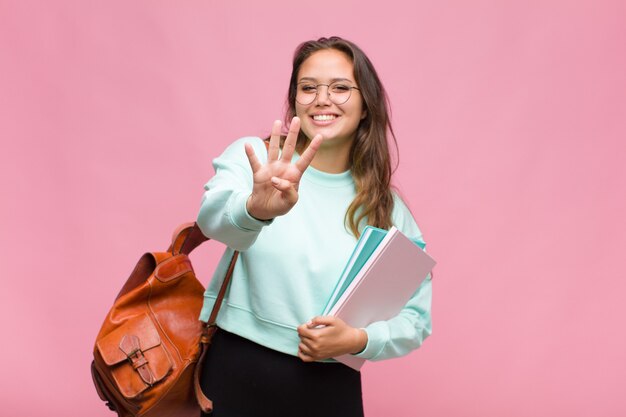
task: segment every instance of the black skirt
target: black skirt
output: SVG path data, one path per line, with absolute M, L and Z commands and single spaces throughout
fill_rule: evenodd
M 213 401 L 214 409 L 212 414 L 201 414 L 204 417 L 363 417 L 363 411 L 360 373 L 340 363 L 305 363 L 297 357 L 281 353 L 257 344 L 234 334 L 218 329 L 205 359 L 202 371 L 201 384 L 204 394 Z

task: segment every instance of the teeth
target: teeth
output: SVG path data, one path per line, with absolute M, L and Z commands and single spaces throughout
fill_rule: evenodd
M 314 120 L 319 121 L 326 121 L 333 120 L 337 117 L 334 115 L 314 115 L 313 118 Z

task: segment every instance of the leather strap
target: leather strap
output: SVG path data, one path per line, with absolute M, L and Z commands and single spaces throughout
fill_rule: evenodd
M 172 243 L 168 249 L 173 255 L 183 254 L 187 255 L 203 242 L 209 240 L 200 230 L 197 223 L 185 223 L 175 231 L 172 239 Z M 233 255 L 222 284 L 219 291 L 208 321 L 205 325 L 210 326 L 215 326 L 215 322 L 229 283 L 232 277 L 233 270 L 240 252 L 234 251 Z
M 203 329 L 203 333 L 201 339 L 201 352 L 198 361 L 194 370 L 194 389 L 197 401 L 203 413 L 210 413 L 213 408 L 213 404 L 211 400 L 205 396 L 202 390 L 200 382 L 201 370 L 202 366 L 212 338 L 217 328 L 213 327 L 209 328 L 205 326 Z
M 155 378 L 148 364 L 148 361 L 143 354 L 141 349 L 139 337 L 132 334 L 126 334 L 119 343 L 119 348 L 127 357 L 131 363 L 133 368 L 137 371 L 142 380 L 149 386 L 152 386 L 155 382 Z
M 207 325 L 212 327 L 216 325 L 217 315 L 221 306 L 226 291 L 229 283 L 230 282 L 239 253 L 238 251 L 235 251 L 232 258 L 226 273 L 226 275 L 218 293 L 216 300 L 209 318 L 207 324 Z
M 205 396 L 201 388 L 200 381 L 200 374 L 206 353 L 210 345 L 212 339 L 217 329 L 216 320 L 227 289 L 232 277 L 235 265 L 239 255 L 239 251 L 234 251 L 233 255 L 210 315 L 208 322 L 203 324 L 200 342 L 201 342 L 201 352 L 198 361 L 194 370 L 194 389 L 197 401 L 201 409 L 205 413 L 210 413 L 213 408 L 213 404 L 211 400 Z M 179 253 L 189 254 L 194 249 L 203 242 L 208 239 L 202 233 L 196 223 L 189 223 L 181 227 L 182 230 L 175 232 L 172 245 L 170 248 L 176 250 L 177 246 L 178 236 L 189 228 L 191 229 L 179 247 Z M 264 142 L 266 150 L 269 150 L 269 143 L 266 139 Z M 200 236 L 196 235 L 198 231 Z
M 175 231 L 172 238 L 172 242 L 168 249 L 173 255 L 184 254 L 189 255 L 197 246 L 210 239 L 204 235 L 197 224 L 198 223 L 192 222 L 186 223 L 179 226 Z
M 239 255 L 239 251 L 235 251 L 232 258 L 226 273 L 226 275 L 218 293 L 217 297 L 208 321 L 206 324 L 205 328 L 216 326 L 216 319 L 224 297 L 226 290 L 231 279 L 236 262 Z M 191 247 L 191 251 L 197 246 L 205 240 L 203 240 L 193 246 L 196 240 L 193 240 L 191 244 L 187 245 L 183 245 L 183 248 Z M 269 149 L 269 142 L 265 139 L 264 144 L 268 152 Z M 197 223 L 193 223 L 193 228 L 199 230 Z M 200 231 L 200 235 L 206 240 L 207 239 Z M 191 239 L 198 239 L 198 237 L 192 236 Z M 214 331 L 210 333 L 211 338 Z M 210 343 L 210 338 L 207 342 Z
M 201 337 L 201 353 L 194 371 L 194 389 L 198 403 L 204 413 L 210 413 L 212 410 L 212 401 L 206 397 L 202 391 L 200 383 L 200 374 L 205 355 L 208 349 L 214 334 L 217 329 L 216 324 L 216 320 L 228 286 L 230 282 L 239 253 L 238 251 L 235 251 L 232 258 L 224 279 L 219 291 L 208 321 L 207 323 L 203 323 L 203 327 Z
M 213 406 L 211 400 L 205 396 L 201 389 L 200 380 L 200 375 L 203 362 L 212 338 L 217 328 L 216 323 L 217 316 L 232 276 L 239 252 L 235 251 L 232 258 L 212 309 L 208 322 L 202 322 L 202 331 L 200 341 L 200 355 L 194 370 L 194 389 L 197 401 L 200 407 L 204 413 L 211 413 Z M 174 255 L 183 254 L 188 255 L 198 246 L 205 241 L 209 240 L 200 230 L 197 223 L 184 223 L 173 233 L 172 242 L 168 250 Z

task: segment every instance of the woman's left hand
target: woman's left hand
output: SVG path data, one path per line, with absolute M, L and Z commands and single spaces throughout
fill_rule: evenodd
M 303 361 L 308 362 L 330 358 L 346 354 L 351 354 L 360 352 L 367 346 L 367 333 L 362 329 L 358 329 L 350 326 L 342 320 L 333 316 L 319 316 L 314 318 L 307 323 L 300 325 L 297 330 L 301 340 L 299 347 L 298 355 Z

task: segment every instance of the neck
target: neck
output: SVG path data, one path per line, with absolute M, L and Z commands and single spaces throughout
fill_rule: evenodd
M 317 170 L 328 173 L 341 173 L 350 169 L 350 163 L 349 158 L 352 141 L 333 141 L 323 142 L 316 154 L 311 164 Z

